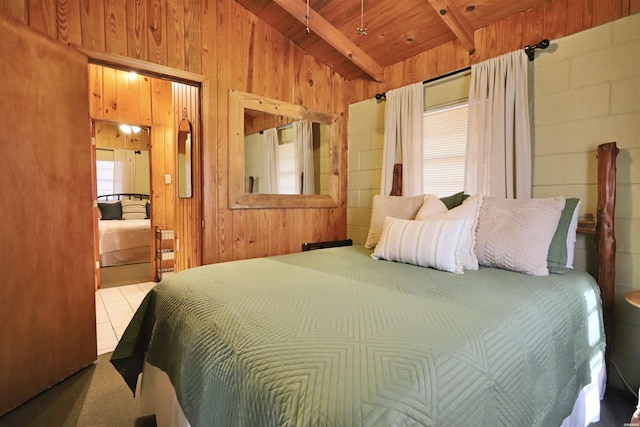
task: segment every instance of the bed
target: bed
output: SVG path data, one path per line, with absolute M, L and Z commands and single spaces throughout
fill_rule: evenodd
M 500 217 L 488 209 L 498 200 L 465 201 L 455 208 L 478 205 L 477 240 L 447 247 L 449 240 L 437 236 L 459 234 L 456 242 L 462 242 L 468 222 L 464 217 L 421 221 L 385 218 L 377 244 L 372 249 L 358 245 L 205 266 L 183 271 L 164 280 L 147 294 L 110 359 L 135 394 L 139 375 L 144 370 L 140 389 L 143 409 L 156 414 L 159 425 L 224 426 L 352 426 L 584 425 L 597 419 L 606 376 L 605 363 L 614 275 L 613 200 L 615 193 L 615 144 L 599 147 L 599 171 L 609 162 L 608 184 L 599 186 L 598 217 L 599 283 L 582 271 L 566 268 L 549 275 L 526 274 L 501 267 L 484 266 L 497 249 L 484 241 L 489 216 Z M 407 260 L 404 250 L 394 252 L 395 245 L 404 242 L 431 232 L 436 250 Z M 456 273 L 464 246 L 476 248 L 480 267 Z M 404 236 L 396 239 L 392 227 L 403 227 Z M 420 264 L 425 262 L 435 263 L 430 269 Z M 526 244 L 536 246 L 534 236 Z
M 98 197 L 99 217 L 98 223 L 100 267 L 109 267 L 150 262 L 151 254 L 151 238 L 149 212 L 149 194 L 129 193 L 120 193 L 118 194 L 103 195 Z

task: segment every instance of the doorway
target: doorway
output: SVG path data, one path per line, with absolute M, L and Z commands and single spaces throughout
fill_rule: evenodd
M 95 168 L 98 211 L 98 240 L 101 289 L 152 281 L 150 223 L 150 178 L 151 174 L 149 157 L 150 143 L 150 128 L 134 124 L 106 122 L 93 120 L 92 125 L 96 151 Z
M 105 64 L 103 57 L 100 63 L 89 64 L 90 114 L 93 122 L 123 124 L 142 129 L 148 129 L 149 186 L 148 195 L 149 227 L 148 238 L 149 246 L 148 275 L 140 276 L 141 269 L 129 266 L 121 268 L 120 275 L 116 280 L 116 285 L 136 283 L 141 277 L 149 277 L 152 282 L 161 278 L 161 271 L 166 270 L 166 262 L 157 258 L 155 232 L 157 226 L 163 230 L 174 230 L 172 246 L 175 252 L 171 268 L 176 271 L 200 265 L 202 261 L 201 234 L 201 200 L 202 196 L 201 169 L 201 93 L 204 83 L 201 76 L 190 76 L 198 79 L 184 80 L 183 72 L 167 69 L 156 75 L 158 66 L 128 59 L 125 64 Z M 178 192 L 179 175 L 178 160 L 181 156 L 177 144 L 179 123 L 186 117 L 193 126 L 190 186 L 189 198 Z M 96 225 L 96 289 L 101 286 L 101 275 L 107 270 L 102 270 L 98 227 Z M 169 79 L 170 71 L 175 72 L 175 80 Z M 97 151 L 100 147 L 97 137 L 94 142 Z M 96 224 L 98 223 L 99 209 L 96 209 Z M 154 71 L 145 70 L 146 65 L 152 67 Z M 133 191 L 142 195 L 145 191 Z M 111 286 L 112 278 L 105 286 Z

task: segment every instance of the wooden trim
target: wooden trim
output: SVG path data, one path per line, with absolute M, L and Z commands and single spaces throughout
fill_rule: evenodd
M 157 64 L 135 59 L 120 55 L 98 51 L 78 45 L 72 45 L 72 47 L 88 56 L 90 63 L 130 71 L 135 71 L 144 74 L 150 74 L 154 77 L 189 84 L 206 82 L 207 78 L 205 76 Z
M 383 68 L 349 39 L 342 34 L 339 30 L 334 27 L 320 15 L 312 9 L 309 9 L 308 25 L 310 30 L 317 34 L 317 35 L 378 82 L 383 82 Z M 276 3 L 299 21 L 306 25 L 307 21 L 307 14 L 304 2 L 297 0 L 273 0 Z

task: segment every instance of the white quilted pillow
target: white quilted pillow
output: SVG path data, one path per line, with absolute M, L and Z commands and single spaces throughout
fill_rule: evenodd
M 365 247 L 369 249 L 374 249 L 380 238 L 384 221 L 387 216 L 402 219 L 413 219 L 420 208 L 424 199 L 424 195 L 406 197 L 398 196 L 389 196 L 375 195 L 373 201 L 373 208 L 368 236 Z
M 387 217 L 384 222 L 380 240 L 371 257 L 375 259 L 382 259 L 433 268 L 454 273 L 463 274 L 463 269 L 456 256 L 456 251 L 461 237 L 473 221 L 472 219 L 459 219 L 428 221 L 418 221 L 399 219 Z
M 528 274 L 541 276 L 550 274 L 547 267 L 547 256 L 550 244 L 558 224 L 565 202 L 564 197 L 528 199 L 501 199 L 490 197 L 485 197 L 480 210 L 476 234 L 476 254 L 480 265 L 491 266 Z

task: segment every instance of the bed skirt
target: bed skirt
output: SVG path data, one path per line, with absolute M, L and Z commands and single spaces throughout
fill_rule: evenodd
M 141 416 L 155 415 L 157 427 L 191 427 L 181 408 L 170 380 L 166 373 L 145 361 L 140 391 L 141 407 Z M 585 427 L 600 420 L 600 402 L 604 395 L 606 384 L 606 365 L 602 362 L 593 382 L 584 387 L 580 392 L 571 415 L 564 420 L 560 427 Z

